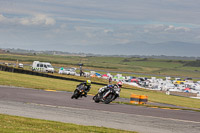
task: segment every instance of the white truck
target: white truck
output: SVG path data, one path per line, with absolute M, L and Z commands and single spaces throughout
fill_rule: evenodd
M 45 72 L 54 73 L 54 69 L 50 63 L 46 62 L 44 62 L 34 61 L 32 65 L 32 71 L 33 71 Z

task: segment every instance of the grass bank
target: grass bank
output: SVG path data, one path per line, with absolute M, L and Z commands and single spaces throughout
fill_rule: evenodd
M 8 115 L 0 114 L 0 132 L 7 133 L 17 133 L 15 132 L 25 133 L 30 132 L 35 133 L 33 132 L 42 133 L 84 133 L 135 133 L 135 132 L 120 130 L 109 128 L 101 127 L 89 126 L 85 126 L 67 123 L 64 123 L 52 121 L 43 120 L 28 118 L 23 117 L 13 116 Z

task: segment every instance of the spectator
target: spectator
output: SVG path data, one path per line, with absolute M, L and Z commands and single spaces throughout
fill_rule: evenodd
M 83 73 L 81 69 L 80 71 L 80 75 L 81 77 Z
M 109 80 L 109 84 L 113 83 L 112 82 L 112 78 L 110 76 Z

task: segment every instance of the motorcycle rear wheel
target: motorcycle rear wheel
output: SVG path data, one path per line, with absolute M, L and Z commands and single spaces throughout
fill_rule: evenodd
M 100 101 L 99 97 L 98 99 L 98 94 L 96 94 L 93 98 L 93 100 L 97 103 L 101 102 Z
M 74 93 L 71 98 L 72 100 L 73 98 L 78 99 L 79 97 L 79 91 L 77 90 L 75 90 Z

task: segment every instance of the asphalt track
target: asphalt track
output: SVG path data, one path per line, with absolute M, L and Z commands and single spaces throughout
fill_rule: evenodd
M 68 123 L 72 123 L 84 125 L 89 125 L 109 127 L 114 128 L 147 133 L 168 133 L 172 132 L 177 133 L 200 133 L 200 112 L 191 111 L 183 110 L 173 110 L 154 108 L 143 107 L 130 105 L 126 105 L 114 103 L 108 104 L 96 103 L 92 101 L 92 96 L 85 97 L 77 100 L 71 98 L 72 93 L 68 92 L 63 92 L 47 90 L 46 91 L 27 88 L 12 87 L 0 86 L 0 113 L 21 116 L 43 119 L 50 120 L 59 121 Z

